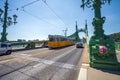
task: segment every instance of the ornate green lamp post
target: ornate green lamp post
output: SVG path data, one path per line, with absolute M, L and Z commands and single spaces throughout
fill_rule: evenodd
M 9 34 L 7 33 L 6 32 L 7 27 L 13 24 L 13 23 L 16 24 L 17 22 L 16 21 L 17 15 L 13 15 L 13 22 L 11 17 L 8 17 L 8 0 L 6 0 L 5 4 L 5 8 L 4 12 L 1 8 L 0 11 L 0 20 L 1 24 L 3 24 L 2 28 L 3 26 L 3 32 L 1 33 L 2 37 L 1 38 L 1 42 L 3 42 L 7 41 L 7 37 L 5 37 Z M 2 18 L 1 19 L 3 11 L 4 13 L 4 17 Z
M 80 6 L 84 9 L 85 6 L 89 8 L 92 7 L 94 11 L 94 15 L 95 13 L 93 20 L 92 25 L 93 23 L 94 29 L 94 34 L 91 38 L 89 43 L 90 59 L 90 66 L 92 67 L 99 68 L 108 69 L 117 70 L 119 69 L 118 64 L 118 62 L 116 56 L 114 41 L 112 41 L 109 37 L 104 34 L 103 25 L 105 21 L 105 17 L 101 17 L 101 6 L 105 4 L 107 1 L 110 5 L 111 0 L 82 0 L 82 5 Z

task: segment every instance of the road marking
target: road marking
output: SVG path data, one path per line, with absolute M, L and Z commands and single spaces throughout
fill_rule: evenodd
M 42 61 L 41 62 L 48 65 L 52 65 L 60 67 L 70 69 L 74 69 L 75 71 L 78 67 L 74 65 L 65 63 L 55 61 L 42 59 Z
M 75 49 L 76 48 L 74 48 L 70 50 L 66 52 L 65 52 L 62 54 L 52 59 L 53 60 L 57 60 L 67 55 Z
M 6 60 L 0 61 L 0 63 L 2 63 L 10 61 L 11 59 L 10 60 Z
M 23 55 L 19 54 L 13 54 L 12 56 L 21 58 L 34 61 L 39 62 L 39 64 L 33 66 L 33 67 L 37 67 L 38 66 L 42 63 L 49 65 L 57 66 L 60 67 L 70 69 L 74 69 L 75 71 L 78 67 L 74 65 L 60 62 L 55 61 L 57 60 L 69 54 L 69 53 L 75 49 L 75 48 L 72 49 L 56 57 L 51 60 L 42 59 L 33 57 L 31 56 L 25 55 L 21 54 Z
M 74 66 L 70 64 L 63 64 L 62 68 L 63 67 L 67 67 L 67 69 L 65 69 L 63 68 L 58 70 L 50 79 L 53 80 L 60 80 L 64 78 L 64 80 L 68 80 L 65 78 L 71 75 L 72 76 L 70 73 L 72 73 L 70 72 L 74 70 L 68 70 L 71 69 L 77 70 L 81 69 L 77 66 Z M 72 58 L 71 58 L 66 62 L 69 63 L 73 63 L 77 61 L 78 61 L 78 60 L 81 56 L 80 52 L 81 54 L 81 50 L 77 51 L 76 53 L 72 54 Z M 76 67 L 76 68 L 75 69 L 75 67 Z M 61 75 L 60 76 L 60 74 L 61 74 Z
M 37 64 L 37 65 L 32 66 L 35 68 L 41 66 L 41 64 Z
M 30 56 L 32 55 L 25 54 L 21 54 L 20 55 L 26 56 Z
M 81 68 L 80 71 L 78 78 L 78 80 L 87 80 L 87 69 L 85 68 Z
M 82 66 L 90 67 L 89 66 L 89 64 L 82 64 Z

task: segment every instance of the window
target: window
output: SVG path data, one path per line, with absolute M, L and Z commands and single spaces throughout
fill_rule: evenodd
M 2 49 L 3 48 L 7 47 L 7 44 L 1 44 Z

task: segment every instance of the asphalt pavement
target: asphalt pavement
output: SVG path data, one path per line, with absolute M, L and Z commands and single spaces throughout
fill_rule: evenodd
M 77 80 L 79 71 L 80 69 L 80 65 L 77 64 L 81 62 L 82 61 L 80 61 L 83 49 L 84 48 L 76 48 L 75 46 L 65 47 L 67 48 L 56 49 L 50 50 L 46 48 L 37 49 L 33 50 L 29 50 L 25 51 L 14 52 L 10 55 L 6 57 L 4 56 L 0 57 L 1 58 L 0 61 L 0 80 Z

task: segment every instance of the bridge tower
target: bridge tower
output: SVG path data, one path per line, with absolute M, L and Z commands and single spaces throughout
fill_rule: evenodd
M 67 37 L 70 38 L 75 39 L 73 40 L 77 42 L 81 41 L 79 37 L 79 32 L 84 32 L 86 36 L 86 39 L 88 39 L 88 33 L 87 22 L 86 20 L 85 28 L 81 29 L 83 28 L 79 29 L 78 28 L 77 22 L 76 20 L 76 26 L 75 27 L 76 31 L 71 35 Z
M 77 21 L 76 22 L 76 28 L 75 37 L 75 41 L 77 42 L 81 41 L 80 40 L 78 32 L 78 28 Z

